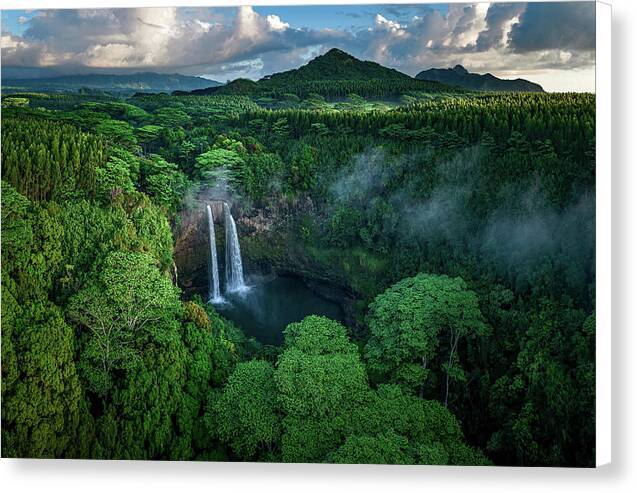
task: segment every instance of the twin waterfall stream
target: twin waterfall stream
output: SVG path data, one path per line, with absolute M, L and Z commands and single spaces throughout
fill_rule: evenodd
M 221 316 L 235 324 L 248 337 L 253 337 L 264 344 L 279 346 L 283 343 L 283 331 L 291 323 L 299 322 L 309 315 L 321 315 L 337 321 L 344 321 L 344 314 L 339 304 L 321 297 L 307 286 L 301 278 L 272 273 L 264 275 L 257 269 L 251 276 L 247 286 L 244 277 L 243 264 L 236 223 L 232 215 L 230 206 L 224 200 L 212 200 L 206 207 L 208 226 L 209 250 L 206 254 L 208 260 L 208 287 L 207 300 Z M 201 246 L 205 252 L 205 244 Z
M 229 208 L 228 204 L 224 202 L 223 209 L 225 232 L 225 292 L 230 293 L 241 292 L 247 290 L 244 279 L 241 254 L 236 225 Z M 209 289 L 209 302 L 215 304 L 220 304 L 225 302 L 221 292 L 219 274 L 218 259 L 216 243 L 214 219 L 210 204 L 206 205 L 209 232 L 210 254 Z

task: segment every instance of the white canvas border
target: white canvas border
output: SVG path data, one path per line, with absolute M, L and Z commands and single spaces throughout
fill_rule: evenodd
M 595 305 L 596 311 L 596 463 L 598 467 L 611 462 L 611 334 L 612 321 L 611 278 L 612 267 L 611 252 L 611 178 L 612 174 L 611 145 L 611 22 L 612 9 L 611 5 L 598 1 L 596 5 L 596 78 L 595 82 L 596 98 L 596 301 Z

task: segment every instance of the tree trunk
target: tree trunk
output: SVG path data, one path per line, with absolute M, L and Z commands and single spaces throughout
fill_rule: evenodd
M 444 403 L 445 407 L 448 407 L 449 385 L 449 374 L 454 355 L 460 336 L 459 331 L 455 334 L 453 329 L 451 329 L 450 344 L 449 356 L 448 365 L 446 373 L 446 388 L 445 399 Z

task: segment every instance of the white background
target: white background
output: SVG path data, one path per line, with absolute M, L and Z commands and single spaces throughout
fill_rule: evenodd
M 634 226 L 637 221 L 637 156 L 633 145 L 637 142 L 637 131 L 635 127 L 637 74 L 635 70 L 637 43 L 637 3 L 633 0 L 614 0 L 613 5 L 612 37 L 613 53 L 612 187 L 613 231 L 612 245 L 613 377 L 613 463 L 595 470 L 494 468 L 404 467 L 396 466 L 338 466 L 316 465 L 125 462 L 16 460 L 4 459 L 0 460 L 0 488 L 4 491 L 38 491 L 44 493 L 82 491 L 92 493 L 104 492 L 115 493 L 136 490 L 142 492 L 255 492 L 330 492 L 344 489 L 369 492 L 422 491 L 522 492 L 555 491 L 637 491 L 636 381 L 632 378 L 637 374 L 637 355 L 631 353 L 637 349 L 637 292 L 633 290 L 637 276 L 637 263 L 632 253 L 637 251 L 637 237 Z M 1 8 L 176 5 L 217 4 L 267 4 L 304 3 L 272 0 L 251 1 L 151 0 L 113 0 L 109 1 L 73 0 L 48 1 L 26 0 L 2 0 Z M 314 3 L 366 3 L 355 0 L 324 1 Z M 609 164 L 598 162 L 598 166 Z

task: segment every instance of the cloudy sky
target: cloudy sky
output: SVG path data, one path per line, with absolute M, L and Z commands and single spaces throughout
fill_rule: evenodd
M 86 10 L 2 10 L 2 78 L 98 72 L 109 73 L 145 71 L 171 72 L 198 75 L 221 81 L 242 77 L 256 79 L 272 73 L 297 67 L 333 47 L 338 47 L 361 59 L 373 60 L 411 75 L 432 67 L 449 67 L 460 63 L 471 71 L 509 78 L 523 77 L 538 82 L 550 91 L 594 91 L 595 11 L 594 2 L 557 2 L 553 3 L 503 3 L 390 5 L 250 7 L 98 9 Z

